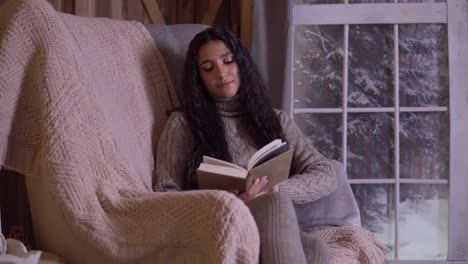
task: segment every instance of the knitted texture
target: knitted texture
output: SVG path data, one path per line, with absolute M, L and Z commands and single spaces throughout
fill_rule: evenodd
M 301 204 L 313 201 L 325 196 L 336 189 L 337 181 L 335 172 L 331 162 L 318 152 L 307 137 L 305 137 L 299 127 L 282 111 L 276 111 L 285 135 L 289 148 L 294 148 L 290 177 L 279 184 L 281 192 L 288 196 L 296 204 Z M 184 175 L 188 172 L 186 168 L 193 145 L 193 141 L 187 121 L 182 113 L 177 112 L 172 114 L 161 136 L 164 139 L 159 146 L 156 172 L 157 178 L 155 189 L 160 191 L 175 190 L 182 190 Z M 227 100 L 217 100 L 217 107 L 220 112 L 230 153 L 234 163 L 245 168 L 250 158 L 258 149 L 253 141 L 247 134 L 244 120 L 237 97 Z
M 373 234 L 359 227 L 344 226 L 346 227 L 331 227 L 312 232 L 311 235 L 319 237 L 327 242 L 330 248 L 330 256 L 331 254 L 330 264 L 379 264 L 384 263 L 384 258 L 389 251 L 387 247 L 379 241 L 376 238 Z
M 100 18 L 85 18 L 57 13 L 45 0 L 20 0 L 8 2 L 0 11 L 0 165 L 23 173 L 28 177 L 40 177 L 79 242 L 87 243 L 113 260 L 134 261 L 151 255 L 155 255 L 154 263 L 256 263 L 258 259 L 259 241 L 257 228 L 247 207 L 232 194 L 218 191 L 208 191 L 169 193 L 153 193 L 151 180 L 154 167 L 155 148 L 167 117 L 166 112 L 173 104 L 172 87 L 162 58 L 149 34 L 141 24 Z
M 283 111 L 277 111 L 282 126 L 289 146 L 295 148 L 292 166 L 292 176 L 280 184 L 280 191 L 290 198 L 296 204 L 311 202 L 327 195 L 336 188 L 336 177 L 335 172 L 330 162 L 320 154 L 292 120 L 291 121 Z M 193 141 L 187 121 L 182 113 L 177 112 L 171 115 L 162 133 L 158 151 L 157 178 L 155 186 L 156 190 L 169 192 L 180 191 L 184 185 L 184 176 L 187 170 L 186 165 L 193 145 Z M 325 240 L 330 247 L 331 257 L 331 263 L 336 264 L 354 263 L 375 264 L 382 263 L 388 249 L 376 239 L 371 233 L 360 227 L 329 227 L 313 233 L 304 233 L 305 239 L 309 236 L 315 236 Z M 238 99 L 235 97 L 230 100 L 217 100 L 217 108 L 220 112 L 224 126 L 230 152 L 234 162 L 241 166 L 246 167 L 248 160 L 257 150 L 251 140 L 246 134 Z M 308 247 L 303 250 L 313 250 Z

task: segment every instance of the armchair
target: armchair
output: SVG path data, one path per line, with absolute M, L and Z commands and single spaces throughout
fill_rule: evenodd
M 253 218 L 245 205 L 232 195 L 222 191 L 195 191 L 180 193 L 152 193 L 152 177 L 158 137 L 170 110 L 176 106 L 180 92 L 184 56 L 189 41 L 204 25 L 149 25 L 98 18 L 84 18 L 56 13 L 45 0 L 10 1 L 0 12 L 0 148 L 0 165 L 25 174 L 36 241 L 39 248 L 62 256 L 69 263 L 104 263 L 127 262 L 152 263 L 256 263 L 258 259 L 259 237 Z M 315 202 L 295 207 L 303 231 L 312 232 L 331 226 L 360 226 L 359 212 L 341 164 L 334 162 L 338 176 L 338 189 L 330 195 Z

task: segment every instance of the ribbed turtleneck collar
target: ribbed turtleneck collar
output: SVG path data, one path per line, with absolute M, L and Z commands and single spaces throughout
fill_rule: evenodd
M 219 112 L 221 116 L 228 117 L 233 117 L 241 115 L 243 111 L 242 111 L 239 97 L 240 96 L 236 95 L 235 96 L 227 98 L 217 98 L 213 99 L 215 100 L 216 107 Z

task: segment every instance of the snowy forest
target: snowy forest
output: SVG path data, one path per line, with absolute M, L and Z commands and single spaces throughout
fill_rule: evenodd
M 446 26 L 437 24 L 407 24 L 398 26 L 399 107 L 449 107 L 448 76 L 447 35 Z M 328 25 L 324 26 L 296 26 L 294 32 L 294 108 L 329 108 L 342 109 L 343 102 L 344 26 Z M 347 104 L 349 108 L 394 107 L 396 98 L 394 91 L 394 25 L 349 25 L 348 84 Z M 447 257 L 448 201 L 448 184 L 415 184 L 405 183 L 400 185 L 400 246 L 400 259 L 443 259 Z M 426 111 L 422 112 L 400 112 L 399 117 L 399 161 L 400 179 L 449 179 L 449 111 Z M 347 171 L 349 179 L 394 179 L 395 134 L 395 112 L 347 113 Z M 352 188 L 360 207 L 363 227 L 375 233 L 392 251 L 388 257 L 393 258 L 395 221 L 395 184 L 353 184 Z M 341 113 L 316 113 L 312 114 L 295 114 L 294 119 L 325 156 L 342 161 L 342 137 L 343 129 Z M 341 2 L 322 0 L 323 4 Z M 358 1 L 363 2 L 386 2 L 382 1 Z

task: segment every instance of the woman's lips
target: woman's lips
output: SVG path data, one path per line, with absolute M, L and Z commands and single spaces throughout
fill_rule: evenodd
M 222 88 L 234 82 L 232 81 L 226 81 L 228 82 L 223 82 L 217 85 L 217 87 Z

